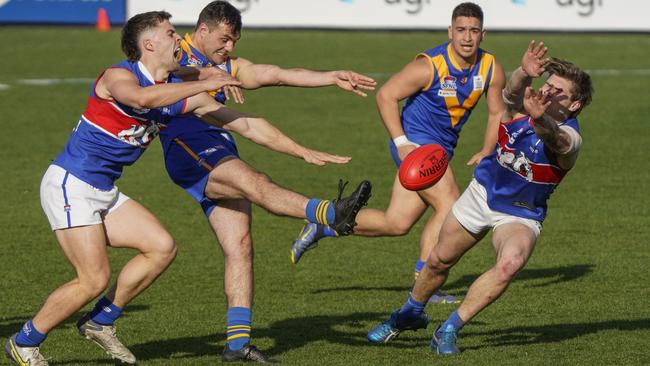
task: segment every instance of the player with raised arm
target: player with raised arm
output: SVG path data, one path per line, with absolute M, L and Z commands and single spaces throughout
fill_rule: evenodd
M 254 141 L 277 151 L 302 158 L 313 164 L 346 163 L 349 158 L 308 149 L 288 138 L 264 119 L 248 117 L 224 107 L 204 92 L 241 84 L 227 74 L 211 74 L 199 81 L 183 82 L 171 73 L 179 68 L 177 62 L 181 52 L 180 38 L 169 21 L 170 15 L 163 11 L 139 14 L 129 19 L 122 30 L 122 48 L 128 59 L 105 70 L 93 84 L 86 109 L 63 150 L 50 165 L 41 182 L 41 203 L 62 250 L 76 272 L 76 277 L 52 292 L 38 313 L 5 343 L 5 351 L 11 360 L 20 365 L 49 365 L 38 349 L 49 332 L 108 288 L 111 273 L 106 246 L 133 248 L 140 252 L 121 269 L 115 283 L 90 313 L 77 322 L 79 333 L 96 343 L 112 357 L 129 364 L 135 363 L 135 356 L 117 339 L 114 323 L 128 303 L 151 284 L 172 262 L 176 254 L 176 246 L 171 236 L 151 212 L 119 191 L 115 185 L 125 166 L 133 164 L 174 115 L 192 112 L 210 123 L 233 130 Z M 340 208 L 314 218 L 308 207 L 309 199 L 289 191 L 279 190 L 274 194 L 287 196 L 286 206 L 295 216 L 340 226 L 344 230 L 355 222 L 351 208 L 319 200 L 321 209 L 328 205 Z
M 468 161 L 468 165 L 476 164 L 492 152 L 496 139 L 498 123 L 505 107 L 501 98 L 501 91 L 505 82 L 503 70 L 493 55 L 478 47 L 486 35 L 483 26 L 483 12 L 478 5 L 471 3 L 461 3 L 453 9 L 448 35 L 450 41 L 421 53 L 381 87 L 376 96 L 377 104 L 382 120 L 391 139 L 390 150 L 398 168 L 404 158 L 419 145 L 438 144 L 444 147 L 451 159 L 461 131 L 482 95 L 486 94 L 488 117 L 483 148 Z M 420 238 L 420 253 L 414 271 L 418 274 L 431 249 L 436 242 L 441 225 L 448 211 L 459 196 L 459 190 L 452 170 L 449 166 L 441 180 L 432 187 L 416 192 L 408 190 L 401 185 L 396 173 L 389 205 L 385 211 L 374 209 L 362 209 L 358 216 L 354 234 L 364 236 L 404 236 L 430 206 L 434 211 L 427 222 Z M 296 260 L 322 237 L 329 236 L 322 226 L 307 224 L 293 246 Z M 436 302 L 456 302 L 455 298 L 451 296 L 436 296 Z M 399 102 L 405 99 L 406 103 L 400 114 Z
M 533 40 L 522 57 L 521 66 L 512 73 L 503 94 L 507 107 L 500 124 L 495 152 L 481 161 L 474 171 L 474 178 L 445 219 L 439 238 L 403 307 L 393 312 L 388 320 L 374 327 L 368 334 L 369 341 L 376 343 L 387 343 L 402 331 L 425 328 L 429 321 L 424 309 L 427 301 L 437 288 L 443 285 L 452 266 L 492 229 L 492 243 L 496 253 L 496 264 L 476 279 L 458 309 L 434 331 L 431 343 L 432 350 L 441 355 L 458 355 L 457 336 L 463 326 L 501 296 L 530 258 L 547 212 L 547 200 L 575 163 L 582 143 L 577 116 L 591 101 L 593 90 L 590 76 L 572 63 L 557 59 L 543 59 L 547 50 L 540 41 L 536 46 Z M 546 70 L 549 75 L 544 84 L 536 91 L 530 87 L 534 78 L 540 77 Z
M 226 344 L 222 358 L 227 361 L 245 360 L 262 361 L 271 359 L 250 344 L 252 321 L 253 289 L 253 246 L 251 232 L 251 202 L 266 208 L 273 213 L 296 216 L 297 212 L 282 212 L 287 206 L 287 197 L 275 194 L 276 187 L 267 176 L 240 159 L 235 140 L 228 131 L 210 125 L 191 115 L 177 116 L 161 134 L 166 168 L 171 179 L 190 194 L 200 205 L 223 250 L 225 260 L 224 273 L 224 289 L 228 306 L 227 313 Z M 194 30 L 182 39 L 181 73 L 187 80 L 215 72 L 226 72 L 242 82 L 239 86 L 217 90 L 211 93 L 218 102 L 225 103 L 228 97 L 236 102 L 243 102 L 243 97 L 237 88 L 250 89 L 271 86 L 319 87 L 333 85 L 365 97 L 364 90 L 374 90 L 374 80 L 351 71 L 339 71 L 319 72 L 300 68 L 284 69 L 276 65 L 258 64 L 241 57 L 234 57 L 232 53 L 241 35 L 242 22 L 239 10 L 226 1 L 214 1 L 203 7 Z M 349 198 L 335 201 L 337 206 L 350 208 L 353 214 L 366 202 L 370 192 L 370 184 L 364 181 Z M 315 200 L 310 203 L 315 220 L 318 212 L 325 213 L 336 206 L 323 204 Z M 323 226 L 337 235 L 347 235 L 352 228 Z M 240 194 L 235 198 L 227 192 L 234 189 Z M 352 215 L 349 224 L 355 223 Z

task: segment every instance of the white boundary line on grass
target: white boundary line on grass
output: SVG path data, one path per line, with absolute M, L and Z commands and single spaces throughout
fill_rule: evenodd
M 68 85 L 83 84 L 90 84 L 95 81 L 95 79 L 89 78 L 41 78 L 37 79 L 18 79 L 13 84 L 36 86 Z M 587 72 L 594 76 L 650 76 L 650 69 L 588 69 Z M 368 73 L 369 76 L 376 78 L 387 78 L 393 75 L 389 73 Z M 4 91 L 10 89 L 13 83 L 0 83 L 0 91 Z

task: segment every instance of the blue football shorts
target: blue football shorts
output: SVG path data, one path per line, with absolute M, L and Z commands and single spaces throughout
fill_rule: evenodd
M 203 131 L 199 133 L 188 133 L 179 135 L 168 144 L 164 153 L 166 169 L 172 181 L 187 191 L 201 206 L 206 216 L 210 215 L 216 204 L 205 196 L 205 188 L 208 180 L 209 174 L 216 165 L 225 158 L 230 157 L 240 158 L 234 138 L 226 131 Z

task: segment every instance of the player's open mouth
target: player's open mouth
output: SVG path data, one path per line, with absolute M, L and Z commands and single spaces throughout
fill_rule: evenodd
M 180 61 L 181 57 L 181 48 L 178 44 L 174 50 L 174 58 L 177 60 L 175 61 Z

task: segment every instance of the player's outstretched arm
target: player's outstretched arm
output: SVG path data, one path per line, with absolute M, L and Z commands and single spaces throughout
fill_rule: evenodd
M 541 40 L 536 46 L 533 39 L 529 44 L 528 48 L 522 57 L 521 66 L 513 71 L 509 79 L 503 92 L 503 97 L 506 104 L 508 112 L 512 115 L 516 113 L 521 113 L 523 108 L 523 103 L 525 89 L 532 84 L 532 80 L 540 76 L 544 73 L 546 64 L 550 61 L 543 58 L 548 49 Z
M 190 81 L 205 80 L 215 74 L 215 77 L 232 78 L 230 74 L 216 67 L 205 67 L 181 66 L 180 69 L 174 72 L 175 75 L 185 81 Z M 223 90 L 227 100 L 232 100 L 236 103 L 240 104 L 244 102 L 244 97 L 240 85 L 225 85 Z
M 158 84 L 146 87 L 141 87 L 135 75 L 125 69 L 111 68 L 106 71 L 99 81 L 97 85 L 96 91 L 99 97 L 107 99 L 113 98 L 121 103 L 128 105 L 135 108 L 157 108 L 170 105 L 188 97 L 207 91 L 217 89 L 227 85 L 238 85 L 241 83 L 230 76 L 226 77 L 215 75 L 199 81 L 176 83 L 170 83 Z
M 467 165 L 476 165 L 486 156 L 490 154 L 494 151 L 498 136 L 498 130 L 501 119 L 506 111 L 506 107 L 502 95 L 503 89 L 505 85 L 505 74 L 500 64 L 495 61 L 492 80 L 486 96 L 488 111 L 488 119 L 484 137 L 484 144 L 481 150 L 477 153 L 473 155 L 467 163 Z
M 253 117 L 223 106 L 204 93 L 193 97 L 189 98 L 186 110 L 190 111 L 208 123 L 220 127 L 236 132 L 246 138 L 260 145 L 284 154 L 300 158 L 309 163 L 321 166 L 329 163 L 344 164 L 350 161 L 351 157 L 335 155 L 307 148 L 299 144 L 287 136 L 265 119 L 257 117 Z
M 241 58 L 236 60 L 238 69 L 236 77 L 242 81 L 244 89 L 254 89 L 267 86 L 321 87 L 326 86 L 335 85 L 344 90 L 352 92 L 360 96 L 368 96 L 363 90 L 374 90 L 376 85 L 376 81 L 370 77 L 351 71 L 346 70 L 328 71 L 316 71 L 300 68 L 284 69 L 276 65 L 258 64 L 254 64 L 247 60 Z
M 404 99 L 414 94 L 423 88 L 431 82 L 433 75 L 432 65 L 426 58 L 420 57 L 405 66 L 401 71 L 391 77 L 379 90 L 376 94 L 376 101 L 380 116 L 389 136 L 394 142 L 397 148 L 400 158 L 404 159 L 411 151 L 415 149 L 418 145 L 412 142 L 408 141 L 402 127 L 399 109 L 399 102 Z

